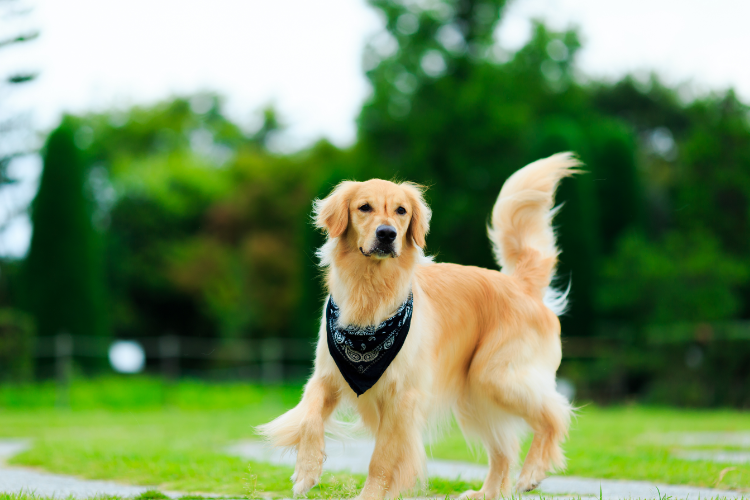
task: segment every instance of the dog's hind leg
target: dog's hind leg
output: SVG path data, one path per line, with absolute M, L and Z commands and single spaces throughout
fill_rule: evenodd
M 512 459 L 505 453 L 486 447 L 489 458 L 489 470 L 481 489 L 478 491 L 472 490 L 468 490 L 461 494 L 459 499 L 484 500 L 495 500 L 502 497 L 504 498 L 509 496 L 511 491 L 510 474 L 510 470 Z
M 522 432 L 523 422 L 520 418 L 502 411 L 490 403 L 490 407 L 483 401 L 477 401 L 477 406 L 461 405 L 456 413 L 463 431 L 468 438 L 477 437 L 481 440 L 487 452 L 489 463 L 489 471 L 480 491 L 468 490 L 461 495 L 461 499 L 484 500 L 494 500 L 498 498 L 511 496 L 511 484 L 510 471 L 517 458 L 519 449 L 518 435 Z
M 318 483 L 322 474 L 322 467 L 325 457 L 324 424 L 338 404 L 340 395 L 338 387 L 332 380 L 318 376 L 313 376 L 306 386 L 302 400 L 296 407 L 269 423 L 258 427 L 258 431 L 268 439 L 275 446 L 297 448 L 297 458 L 295 471 L 292 477 L 294 495 L 304 494 Z
M 534 437 L 516 486 L 518 492 L 529 491 L 536 488 L 548 471 L 560 470 L 565 468 L 565 459 L 561 445 L 567 434 L 572 411 L 570 405 L 566 399 L 559 393 L 555 392 L 548 395 L 542 407 L 535 411 L 529 412 L 525 418 L 534 430 Z
M 565 459 L 560 445 L 566 436 L 572 412 L 571 406 L 566 399 L 555 390 L 554 374 L 547 374 L 541 371 L 531 369 L 527 371 L 517 371 L 511 375 L 494 377 L 490 374 L 481 378 L 475 390 L 480 390 L 489 396 L 500 408 L 523 418 L 533 430 L 534 436 L 530 450 L 526 458 L 515 491 L 523 492 L 535 489 L 548 472 L 563 469 L 565 465 Z

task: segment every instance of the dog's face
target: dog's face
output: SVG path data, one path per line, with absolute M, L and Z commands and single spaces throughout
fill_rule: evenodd
M 364 182 L 355 182 L 347 181 L 339 184 L 329 196 L 315 203 L 316 224 L 327 231 L 330 238 L 343 237 L 348 244 L 358 249 L 364 258 L 386 259 L 399 257 L 405 248 L 424 247 L 431 214 L 423 199 L 420 187 L 410 183 L 397 184 L 377 179 Z
M 406 242 L 406 237 L 414 209 L 412 200 L 410 200 L 406 190 L 400 186 L 386 181 L 372 180 L 361 184 L 351 198 L 349 205 L 349 212 L 350 238 L 364 256 L 369 257 L 381 258 L 398 257 Z

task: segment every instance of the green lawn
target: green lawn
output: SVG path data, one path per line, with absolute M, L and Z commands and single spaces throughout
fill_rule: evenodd
M 677 456 L 681 452 L 700 449 L 738 449 L 730 445 L 689 447 L 681 444 L 674 434 L 700 432 L 750 432 L 750 413 L 730 410 L 694 410 L 632 406 L 623 406 L 604 408 L 588 405 L 579 411 L 579 415 L 572 424 L 569 438 L 565 445 L 568 462 L 567 475 L 602 478 L 649 480 L 672 484 L 681 484 L 750 491 L 750 464 L 738 465 L 683 460 Z M 432 454 L 437 458 L 447 458 L 486 463 L 483 452 L 473 453 L 468 449 L 460 432 L 454 428 L 438 443 L 432 446 Z
M 169 388 L 154 380 L 141 379 L 127 385 L 114 378 L 93 383 L 82 382 L 75 385 L 69 396 L 70 409 L 48 408 L 56 401 L 55 386 L 30 387 L 23 390 L 6 388 L 0 399 L 8 404 L 0 414 L 0 437 L 29 437 L 35 439 L 33 448 L 13 458 L 10 463 L 93 479 L 113 479 L 136 484 L 153 485 L 166 490 L 260 497 L 290 495 L 292 469 L 251 462 L 228 456 L 222 450 L 226 445 L 240 439 L 254 438 L 253 426 L 269 420 L 297 402 L 300 395 L 300 387 L 270 388 L 238 384 L 213 385 L 185 382 Z M 332 492 L 359 487 L 363 479 L 349 474 L 326 474 L 312 496 L 321 497 Z M 30 397 L 36 391 L 40 399 Z
M 252 426 L 269 420 L 298 402 L 300 387 L 267 388 L 243 384 L 211 384 L 187 381 L 169 387 L 156 380 L 143 378 L 125 381 L 116 378 L 74 383 L 67 397 L 68 409 L 54 408 L 57 396 L 54 384 L 23 387 L 0 387 L 0 437 L 33 437 L 34 448 L 15 457 L 11 463 L 89 478 L 110 479 L 157 486 L 161 489 L 254 497 L 290 495 L 291 468 L 255 463 L 224 455 L 222 448 L 236 440 L 254 438 Z M 664 439 L 663 432 L 730 431 L 750 431 L 750 414 L 733 411 L 703 411 L 634 407 L 598 408 L 590 405 L 583 408 L 573 426 L 566 448 L 569 459 L 568 474 L 594 477 L 644 479 L 676 484 L 684 484 L 750 490 L 750 467 L 681 460 L 674 455 L 686 447 Z M 457 429 L 453 428 L 427 451 L 435 458 L 458 459 L 483 462 L 483 456 L 471 454 Z M 325 473 L 322 484 L 309 495 L 318 498 L 350 496 L 362 485 L 363 476 Z M 425 493 L 433 495 L 452 494 L 481 485 L 434 480 Z

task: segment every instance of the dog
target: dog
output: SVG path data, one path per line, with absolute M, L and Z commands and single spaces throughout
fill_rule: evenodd
M 568 293 L 551 287 L 558 256 L 552 222 L 555 212 L 554 195 L 560 180 L 577 172 L 579 162 L 569 153 L 560 153 L 525 166 L 506 180 L 493 209 L 488 233 L 501 271 L 431 261 L 424 252 L 431 214 L 419 185 L 374 179 L 364 182 L 343 181 L 325 199 L 314 202 L 314 223 L 327 233 L 327 240 L 318 252 L 330 298 L 321 324 L 313 373 L 305 387 L 300 404 L 257 431 L 277 447 L 297 448 L 297 462 L 292 478 L 294 495 L 304 494 L 319 482 L 325 457 L 325 426 L 334 422 L 334 410 L 344 403 L 352 406 L 376 442 L 366 481 L 358 498 L 372 500 L 395 498 L 424 478 L 426 457 L 422 434 L 434 416 L 452 412 L 466 437 L 481 439 L 489 459 L 489 472 L 480 491 L 466 491 L 461 498 L 490 500 L 511 494 L 511 469 L 519 453 L 519 435 L 529 426 L 535 435 L 514 489 L 519 493 L 535 489 L 548 472 L 565 468 L 561 444 L 566 437 L 572 413 L 570 402 L 556 390 L 556 373 L 562 358 L 559 315 L 564 311 Z M 360 394 L 347 367 L 340 368 L 329 330 L 352 329 L 370 332 L 402 314 L 406 304 L 412 317 L 400 349 L 373 385 Z M 354 344 L 350 354 L 362 358 Z

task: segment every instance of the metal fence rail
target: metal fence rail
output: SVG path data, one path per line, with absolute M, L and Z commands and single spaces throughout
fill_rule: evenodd
M 73 335 L 62 333 L 54 336 L 40 337 L 35 340 L 34 358 L 50 358 L 54 361 L 56 377 L 61 381 L 65 381 L 70 377 L 73 359 L 77 357 L 86 358 L 107 358 L 112 344 L 115 340 L 127 340 L 137 342 L 143 349 L 147 362 L 157 360 L 162 374 L 168 378 L 177 378 L 183 373 L 195 373 L 195 370 L 182 370 L 180 360 L 201 360 L 218 362 L 224 365 L 228 364 L 247 373 L 258 373 L 257 378 L 267 383 L 276 383 L 285 380 L 285 370 L 288 366 L 309 364 L 314 356 L 314 342 L 309 340 L 282 338 L 272 338 L 255 340 L 233 339 L 204 339 L 171 335 L 152 337 L 118 339 Z

